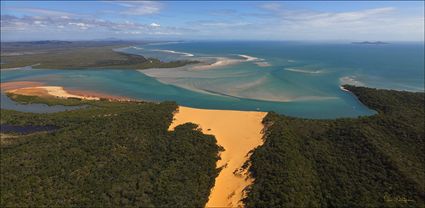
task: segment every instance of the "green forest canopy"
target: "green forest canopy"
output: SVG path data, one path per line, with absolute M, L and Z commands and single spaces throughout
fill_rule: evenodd
M 266 143 L 254 151 L 250 161 L 252 165 L 250 171 L 255 178 L 254 184 L 249 188 L 247 198 L 243 199 L 247 207 L 385 207 L 391 206 L 424 207 L 425 195 L 425 150 L 424 127 L 424 93 L 401 92 L 390 90 L 378 90 L 362 87 L 344 86 L 358 97 L 360 101 L 378 112 L 377 115 L 355 119 L 318 120 L 293 118 L 269 112 L 263 122 L 267 126 L 264 137 Z
M 175 103 L 166 102 L 159 104 L 152 103 L 63 100 L 21 96 L 14 96 L 15 100 L 28 103 L 37 102 L 72 105 L 83 103 L 93 107 L 67 112 L 48 114 L 36 114 L 2 110 L 1 123 L 21 125 L 54 125 L 60 127 L 59 131 L 20 136 L 1 146 L 2 155 L 1 206 L 150 206 L 201 207 L 205 205 L 211 188 L 218 173 L 215 164 L 218 159 L 217 153 L 221 150 L 213 136 L 202 134 L 195 124 L 180 125 L 175 131 L 167 131 L 173 113 L 177 107 Z M 358 97 L 360 101 L 379 112 L 374 116 L 351 119 L 319 120 L 294 118 L 271 113 L 264 118 L 265 132 L 265 144 L 254 151 L 250 159 L 250 171 L 255 180 L 243 202 L 248 207 L 399 207 L 424 207 L 425 196 L 424 93 L 416 93 L 345 86 Z
M 52 125 L 60 127 L 60 130 L 49 133 L 38 133 L 10 138 L 12 140 L 1 145 L 1 207 L 23 207 L 34 206 L 67 207 L 71 206 L 86 207 L 169 207 L 173 206 L 184 207 L 201 207 L 205 205 L 217 174 L 216 163 L 220 149 L 217 145 L 214 136 L 202 134 L 195 124 L 186 124 L 178 126 L 174 131 L 168 131 L 168 127 L 172 120 L 173 114 L 177 107 L 176 103 L 166 102 L 160 104 L 132 102 L 122 103 L 118 102 L 98 101 L 89 103 L 92 107 L 71 111 L 48 114 L 25 113 L 1 109 L 1 123 L 20 125 Z M 76 100 L 57 100 L 56 103 L 73 104 Z

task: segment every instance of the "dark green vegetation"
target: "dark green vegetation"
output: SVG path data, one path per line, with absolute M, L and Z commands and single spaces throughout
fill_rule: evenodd
M 415 93 L 373 89 L 360 87 L 344 86 L 358 97 L 361 102 L 378 111 L 377 115 L 355 119 L 319 120 L 292 118 L 271 113 L 267 115 L 263 122 L 266 127 L 264 145 L 256 149 L 251 157 L 252 164 L 250 171 L 255 178 L 255 182 L 249 190 L 248 197 L 243 200 L 248 207 L 406 207 L 424 207 L 425 195 L 425 149 L 424 126 L 424 93 Z
M 52 125 L 60 128 L 52 132 L 41 132 L 25 135 L 1 135 L 1 158 L 0 207 L 70 207 L 201 207 L 205 205 L 217 174 L 216 164 L 219 148 L 214 137 L 202 134 L 193 123 L 178 126 L 174 131 L 167 131 L 173 117 L 173 113 L 177 107 L 175 103 L 167 102 L 156 104 L 152 103 L 93 101 L 87 103 L 91 107 L 72 111 L 48 114 L 34 114 L 1 109 L 1 123 L 13 125 Z M 54 104 L 75 104 L 67 100 L 57 100 Z M 18 97 L 17 100 L 25 99 L 30 102 L 36 102 L 32 97 Z M 42 102 L 44 98 L 38 98 L 37 102 Z
M 120 207 L 125 206 L 188 207 L 202 207 L 207 201 L 210 189 L 218 172 L 215 167 L 219 150 L 213 137 L 201 133 L 194 124 L 181 125 L 172 132 L 166 131 L 177 105 L 167 102 L 159 104 L 130 102 L 85 101 L 23 96 L 11 96 L 16 101 L 27 103 L 41 102 L 53 105 L 69 105 L 84 104 L 92 107 L 75 111 L 50 114 L 35 114 L 1 110 L 1 123 L 15 125 L 53 125 L 59 127 L 57 131 L 36 133 L 25 135 L 1 135 L 1 206 L 97 206 Z M 345 86 L 358 97 L 360 101 L 377 111 L 377 115 L 352 119 L 320 120 L 292 118 L 270 112 L 264 120 L 265 130 L 265 143 L 252 153 L 250 170 L 255 180 L 243 202 L 249 207 L 425 207 L 425 166 L 424 93 L 416 93 Z
M 12 100 L 19 103 L 24 104 L 41 103 L 45 104 L 49 106 L 57 105 L 72 106 L 77 106 L 87 104 L 96 104 L 96 101 L 86 100 L 82 100 L 78 98 L 59 99 L 52 97 L 46 97 L 32 96 L 22 95 L 11 93 L 6 93 L 7 96 Z
M 141 43 L 118 41 L 78 41 L 74 42 L 66 41 L 38 41 L 34 42 L 2 43 L 1 63 L 1 68 L 12 68 L 30 66 L 34 68 L 53 69 L 61 69 L 96 68 L 111 68 L 134 69 L 161 68 L 170 68 L 183 66 L 188 64 L 199 63 L 196 61 L 181 60 L 181 61 L 163 62 L 157 59 L 143 57 L 143 56 L 127 54 L 114 51 L 114 49 L 127 46 Z
M 352 42 L 352 44 L 368 45 L 379 45 L 388 44 L 390 43 L 379 41 L 364 41 L 360 42 Z

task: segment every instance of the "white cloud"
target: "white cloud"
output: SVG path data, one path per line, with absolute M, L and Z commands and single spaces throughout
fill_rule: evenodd
M 188 38 L 204 38 L 261 39 L 334 40 L 338 39 L 353 40 L 423 40 L 424 32 L 424 19 L 423 12 L 414 12 L 410 13 L 402 7 L 382 7 L 366 9 L 344 9 L 344 11 L 331 11 L 321 7 L 322 11 L 307 9 L 293 9 L 279 2 L 259 3 L 257 9 L 246 10 L 235 7 L 229 10 L 223 2 L 223 9 L 208 11 L 197 16 L 192 13 L 200 11 L 190 10 L 195 8 L 186 8 L 184 13 L 178 11 L 168 14 L 161 15 L 161 19 L 148 16 L 161 13 L 166 5 L 166 2 L 145 1 L 108 1 L 101 3 L 112 4 L 114 7 L 91 14 L 84 14 L 35 8 L 2 7 L 2 11 L 8 11 L 4 14 L 16 14 L 14 15 L 1 15 L 1 31 L 8 31 L 7 35 L 13 37 L 17 34 L 45 33 L 54 37 L 56 32 L 60 33 L 84 35 L 88 37 L 93 34 L 106 35 L 111 34 L 144 35 L 184 35 Z M 174 22 L 177 27 L 163 25 L 166 21 L 168 25 Z
M 71 22 L 67 24 L 71 25 L 75 25 L 80 27 L 84 27 L 88 26 L 88 25 L 84 23 L 79 23 Z
M 251 25 L 251 23 L 244 21 L 235 21 L 231 20 L 227 21 L 205 20 L 202 20 L 198 21 L 194 21 L 186 22 L 186 24 L 193 28 L 195 28 L 205 30 L 214 30 L 233 29 L 243 27 L 241 28 Z
M 125 7 L 125 9 L 120 12 L 120 14 L 129 15 L 150 15 L 154 14 L 159 13 L 163 6 L 160 2 L 148 1 L 132 1 L 128 2 L 122 2 L 116 3 L 119 5 L 123 7 Z
M 72 13 L 68 12 L 53 10 L 44 9 L 36 8 L 30 8 L 12 7 L 7 7 L 8 10 L 13 10 L 19 12 L 23 12 L 31 14 L 39 15 L 44 16 L 51 16 L 62 17 L 77 16 L 77 14 Z
M 301 22 L 316 22 L 325 25 L 337 22 L 337 23 L 355 21 L 366 19 L 376 18 L 396 11 L 396 9 L 392 7 L 385 7 L 345 12 L 322 12 L 310 10 L 294 10 L 286 9 L 277 3 L 269 3 L 261 6 L 261 8 L 269 11 L 275 15 L 281 18 L 281 20 Z
M 160 27 L 160 24 L 155 23 L 151 23 L 150 26 L 155 27 Z
M 69 22 L 68 25 L 71 25 L 76 26 L 80 29 L 82 30 L 86 30 L 89 29 L 90 25 L 82 22 Z
M 284 37 L 290 39 L 358 39 L 362 40 L 375 39 L 379 40 L 398 39 L 417 39 L 424 34 L 423 19 L 416 16 L 412 16 L 404 14 L 402 16 L 397 9 L 392 7 L 385 7 L 339 12 L 327 12 L 308 10 L 299 10 L 287 9 L 276 2 L 271 4 L 265 4 L 260 7 L 274 16 L 267 20 L 269 21 L 262 24 L 264 29 L 257 32 L 264 34 L 279 34 Z
M 281 8 L 281 4 L 274 2 L 270 3 L 266 3 L 261 5 L 261 8 L 273 11 L 280 11 L 282 7 Z
M 11 15 L 1 15 L 1 30 L 4 31 L 19 33 L 19 31 L 36 32 L 43 32 L 53 34 L 56 32 L 62 32 L 67 31 L 71 33 L 76 31 L 78 29 L 85 32 L 96 33 L 104 33 L 136 35 L 142 34 L 145 35 L 159 35 L 157 34 L 166 35 L 166 34 L 173 35 L 178 35 L 194 31 L 185 28 L 173 27 L 164 27 L 159 24 L 154 22 L 150 24 L 143 24 L 127 20 L 123 22 L 114 22 L 102 19 L 82 18 L 75 18 L 71 17 L 67 18 L 61 18 L 45 16 L 27 16 L 19 17 Z M 42 27 L 46 27 L 42 30 L 40 28 Z

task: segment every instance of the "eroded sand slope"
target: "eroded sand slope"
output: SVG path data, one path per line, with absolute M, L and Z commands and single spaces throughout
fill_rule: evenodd
M 180 106 L 179 112 L 175 114 L 173 122 L 170 127 L 170 131 L 176 126 L 188 122 L 196 123 L 201 127 L 204 133 L 215 135 L 219 145 L 223 147 L 225 151 L 221 153 L 221 160 L 217 162 L 217 167 L 224 167 L 216 179 L 215 184 L 210 195 L 209 200 L 206 207 L 234 207 L 243 206 L 240 201 L 243 197 L 243 189 L 252 183 L 252 179 L 247 177 L 246 171 L 240 171 L 241 167 L 248 158 L 249 151 L 262 144 L 262 132 L 263 126 L 261 122 L 266 113 L 262 112 L 233 111 L 229 110 L 218 110 L 198 109 Z

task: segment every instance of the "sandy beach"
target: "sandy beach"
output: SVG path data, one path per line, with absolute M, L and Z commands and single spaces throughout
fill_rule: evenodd
M 178 113 L 175 114 L 173 123 L 169 127 L 170 131 L 176 126 L 188 122 L 197 123 L 202 129 L 203 133 L 207 134 L 211 134 L 215 136 L 219 145 L 226 149 L 221 154 L 221 160 L 217 162 L 217 167 L 223 167 L 218 177 L 217 177 L 206 207 L 242 207 L 240 200 L 244 197 L 243 189 L 253 182 L 252 178 L 247 177 L 246 170 L 240 170 L 241 167 L 249 157 L 249 151 L 262 144 L 262 132 L 263 126 L 261 122 L 266 113 L 262 112 L 233 111 L 229 110 L 217 110 L 199 109 L 180 106 Z

